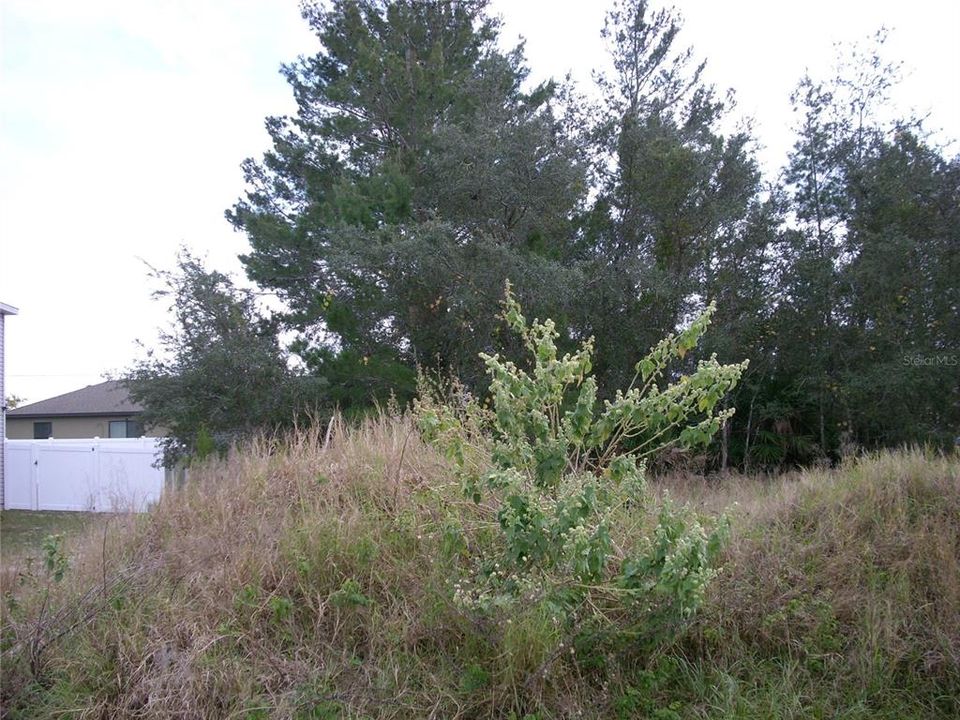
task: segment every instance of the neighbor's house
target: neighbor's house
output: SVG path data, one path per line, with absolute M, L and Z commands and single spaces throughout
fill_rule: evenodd
M 11 440 L 19 439 L 123 438 L 134 438 L 143 436 L 146 432 L 140 420 L 143 410 L 142 406 L 132 401 L 127 391 L 119 381 L 108 381 L 48 399 L 22 406 L 7 412 L 7 438 Z
M 5 377 L 5 364 L 4 360 L 5 350 L 4 344 L 5 324 L 5 316 L 18 314 L 18 308 L 0 302 L 0 508 L 4 507 L 4 464 L 5 450 L 3 446 L 6 437 L 5 428 L 5 420 L 7 412 L 6 404 Z

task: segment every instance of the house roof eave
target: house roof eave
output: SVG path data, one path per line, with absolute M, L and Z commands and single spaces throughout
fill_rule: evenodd
M 62 418 L 80 418 L 103 417 L 123 417 L 138 416 L 142 414 L 143 410 L 131 410 L 129 411 L 102 412 L 66 413 L 21 413 L 13 415 L 8 410 L 7 415 L 7 422 L 14 421 L 19 419 Z

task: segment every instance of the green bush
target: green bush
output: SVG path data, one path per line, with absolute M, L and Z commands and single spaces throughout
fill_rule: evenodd
M 528 324 L 507 286 L 503 318 L 520 337 L 531 357 L 528 371 L 496 355 L 481 355 L 491 379 L 489 400 L 482 404 L 458 388 L 452 401 L 423 381 L 416 412 L 421 433 L 452 461 L 465 494 L 476 502 L 493 505 L 500 536 L 495 554 L 476 558 L 476 573 L 457 582 L 457 599 L 464 606 L 482 610 L 508 606 L 516 602 L 546 602 L 570 628 L 611 623 L 626 637 L 642 628 L 654 613 L 677 620 L 687 619 L 699 606 L 727 527 L 723 519 L 708 532 L 691 514 L 666 502 L 655 512 L 645 484 L 645 459 L 669 447 L 691 448 L 706 445 L 734 410 L 718 410 L 718 402 L 736 385 L 746 364 L 720 365 L 714 357 L 698 363 L 689 374 L 669 374 L 668 365 L 696 347 L 715 310 L 712 305 L 679 334 L 666 337 L 638 362 L 632 386 L 600 404 L 591 371 L 592 339 L 585 341 L 577 352 L 558 357 L 557 332 L 552 320 Z M 649 534 L 629 549 L 615 548 L 611 533 L 618 518 L 656 516 Z

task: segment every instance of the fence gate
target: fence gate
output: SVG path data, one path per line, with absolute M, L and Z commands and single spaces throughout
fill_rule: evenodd
M 160 497 L 164 484 L 164 469 L 152 467 L 158 453 L 158 438 L 120 439 L 94 439 L 85 440 L 59 439 L 35 440 L 6 440 L 5 445 L 5 509 L 121 512 L 126 511 L 144 511 Z

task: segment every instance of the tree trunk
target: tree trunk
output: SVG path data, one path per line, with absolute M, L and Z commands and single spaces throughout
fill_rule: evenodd
M 744 459 L 743 464 L 745 473 L 750 473 L 750 447 L 752 420 L 754 409 L 754 405 L 757 395 L 755 391 L 750 403 L 747 421 L 744 451 Z
M 825 423 L 823 399 L 822 393 L 819 400 L 819 420 L 820 442 L 821 452 L 824 458 L 826 458 L 828 454 L 827 450 L 825 430 Z
M 730 423 L 728 419 L 724 424 L 721 437 L 721 472 L 726 472 L 728 464 L 728 447 L 730 432 Z

